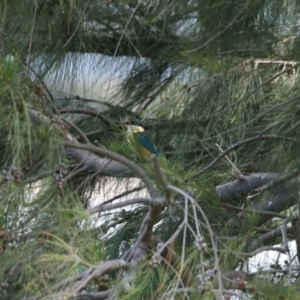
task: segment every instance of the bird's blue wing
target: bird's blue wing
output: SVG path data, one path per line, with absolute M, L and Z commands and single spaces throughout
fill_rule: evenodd
M 152 143 L 150 139 L 145 132 L 139 132 L 134 134 L 134 139 L 135 137 L 136 142 L 144 148 L 148 150 L 149 152 L 158 156 L 158 151 L 154 144 Z

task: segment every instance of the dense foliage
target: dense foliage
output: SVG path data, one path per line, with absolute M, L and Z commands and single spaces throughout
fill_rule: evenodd
M 300 2 L 289 0 L 231 0 L 103 1 L 47 0 L 25 1 L 9 0 L 0 3 L 0 167 L 1 171 L 0 186 L 0 289 L 1 299 L 200 299 L 299 299 L 299 263 L 300 259 L 299 218 L 299 185 L 300 161 L 298 132 L 300 123 L 299 40 Z M 140 119 L 161 154 L 146 161 L 127 138 L 126 126 L 136 119 Z

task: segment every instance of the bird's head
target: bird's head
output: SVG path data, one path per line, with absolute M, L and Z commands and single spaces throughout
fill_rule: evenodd
M 145 131 L 142 125 L 142 121 L 140 119 L 136 118 L 135 118 L 128 121 L 126 121 L 130 124 L 126 125 L 125 125 L 127 129 L 127 130 L 129 133 L 133 133 L 144 132 Z
M 144 127 L 142 125 L 142 121 L 140 119 L 136 118 L 133 120 L 133 124 L 137 126 Z

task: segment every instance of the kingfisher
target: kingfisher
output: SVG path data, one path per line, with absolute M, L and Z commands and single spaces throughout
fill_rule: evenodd
M 126 125 L 129 139 L 131 144 L 132 144 L 138 153 L 142 155 L 142 157 L 146 159 L 150 159 L 152 153 L 156 156 L 160 155 L 159 154 L 157 149 L 150 139 L 142 126 L 141 120 L 135 119 L 132 125 Z

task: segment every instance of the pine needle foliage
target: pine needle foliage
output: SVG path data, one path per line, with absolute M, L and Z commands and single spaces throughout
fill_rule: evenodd
M 12 0 L 0 2 L 0 242 L 0 291 L 1 299 L 147 299 L 286 299 L 299 299 L 298 279 L 300 254 L 299 227 L 299 185 L 300 163 L 299 147 L 300 83 L 299 24 L 300 2 L 289 0 L 234 0 L 100 1 L 50 0 L 20 1 Z M 126 125 L 139 118 L 160 152 L 158 166 L 137 154 L 126 135 Z M 263 250 L 276 251 L 278 258 L 274 266 L 267 259 L 260 264 L 250 260 Z M 109 83 L 89 97 L 91 87 L 99 87 L 101 82 Z M 284 253 L 288 262 L 283 264 L 280 256 Z M 292 258 L 290 248 L 291 240 L 295 246 Z

